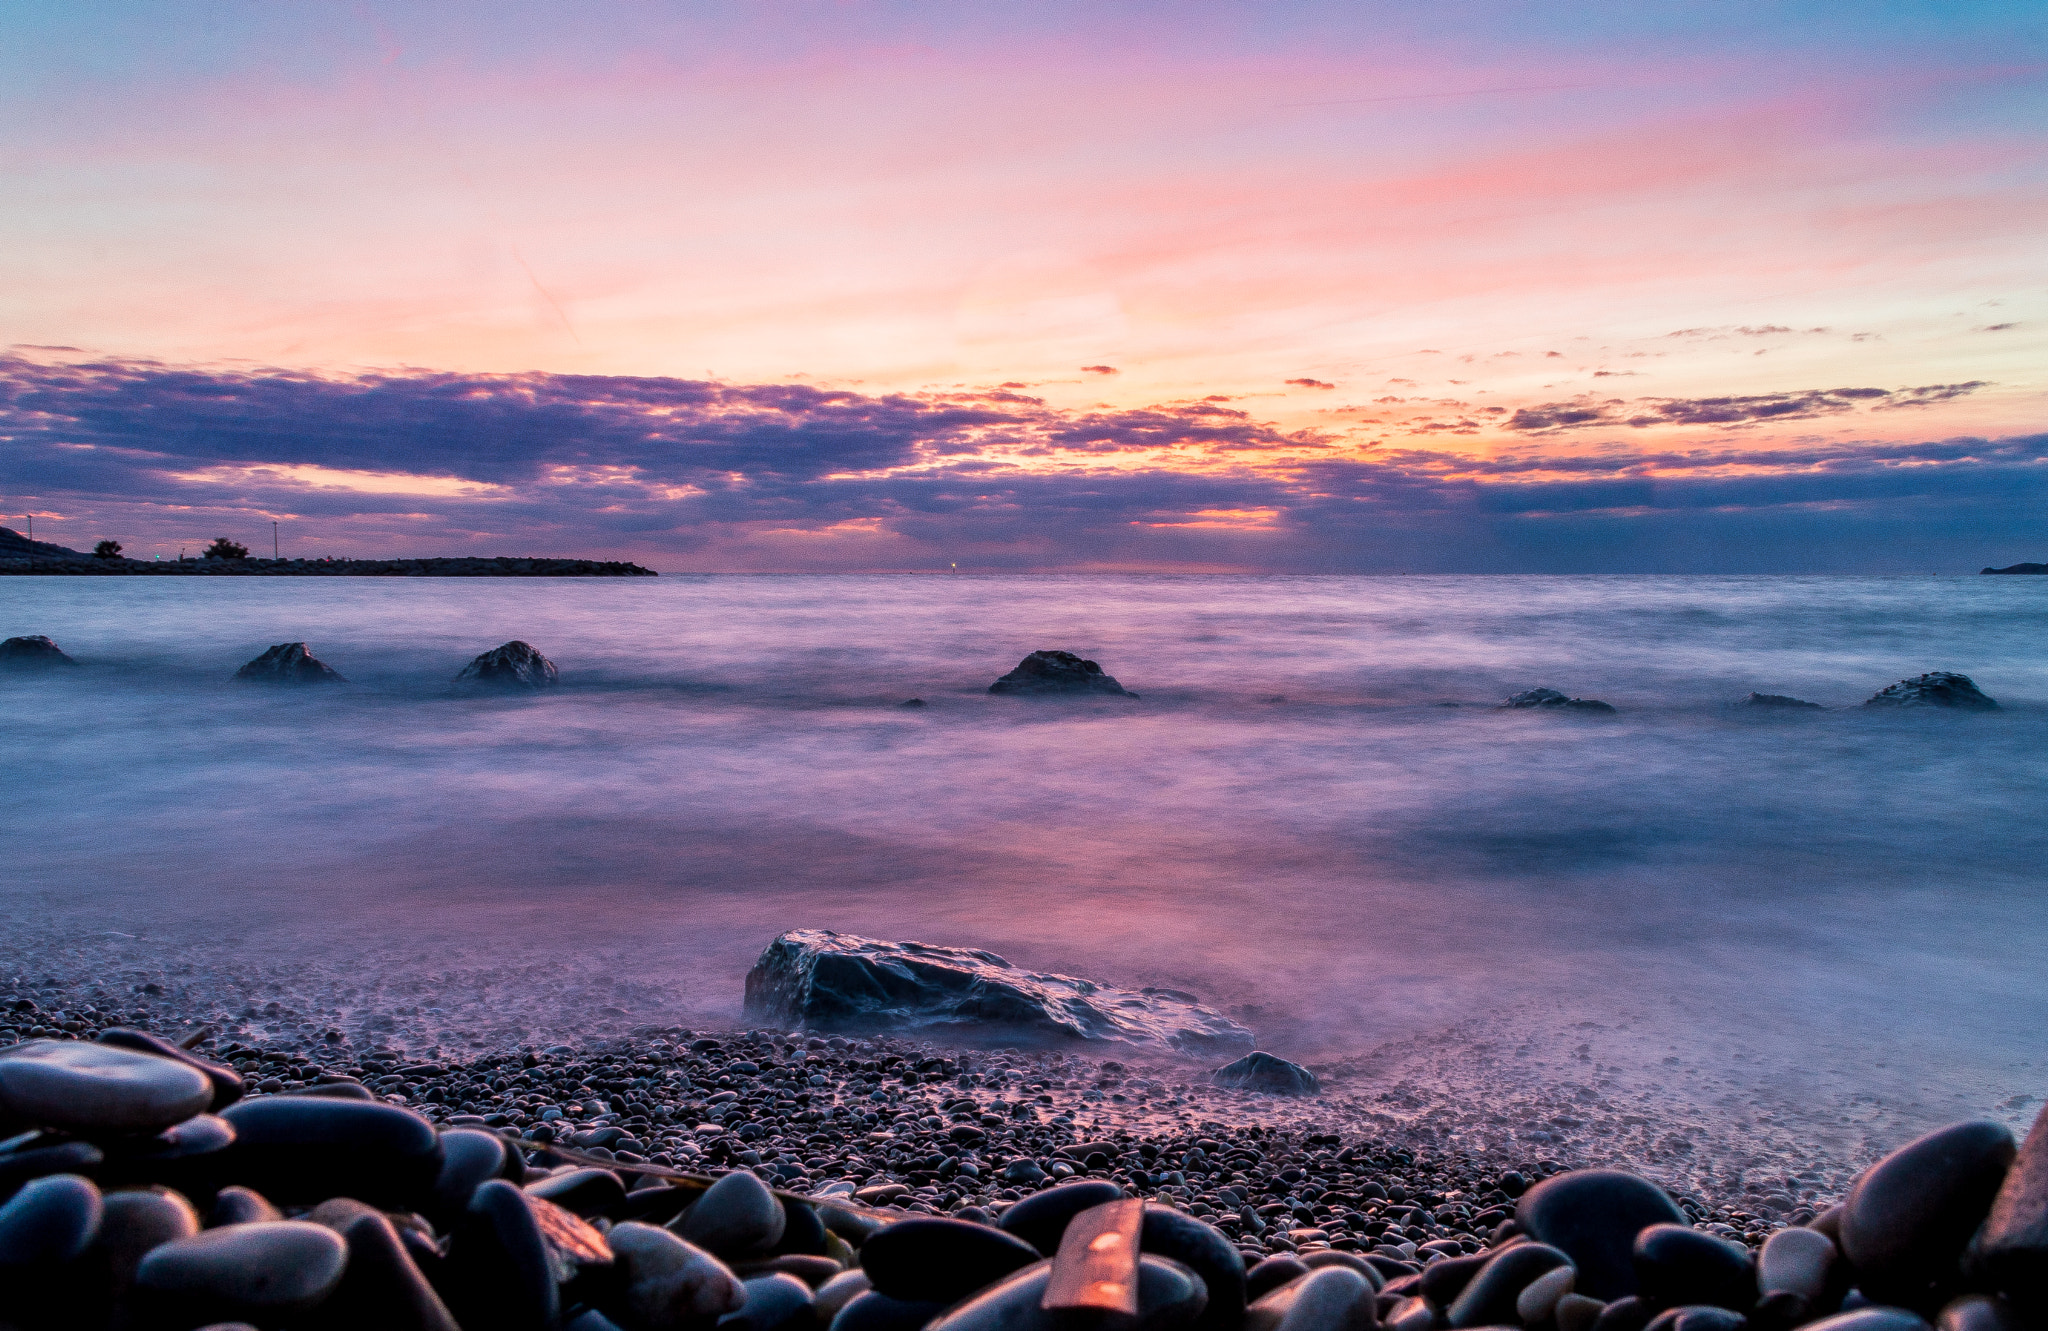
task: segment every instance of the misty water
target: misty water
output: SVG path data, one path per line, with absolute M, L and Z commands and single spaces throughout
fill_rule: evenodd
M 0 579 L 0 634 L 48 633 L 85 666 L 57 677 L 0 679 L 7 772 L 0 976 L 153 976 L 227 1003 L 252 1038 L 306 1023 L 419 1048 L 572 1037 L 654 1023 L 733 1024 L 747 967 L 779 930 L 805 926 L 989 948 L 1031 968 L 1192 990 L 1389 1113 L 1575 1085 L 1738 1156 L 1745 1141 L 1854 1157 L 1917 1126 L 1978 1114 L 2023 1123 L 2048 1085 L 2048 819 L 2048 578 L 694 577 L 653 580 Z M 988 696 L 986 685 L 1036 647 L 1093 657 L 1143 698 L 1053 702 Z M 448 683 L 469 656 L 513 637 L 531 641 L 561 666 L 562 687 L 541 696 L 462 697 Z M 1935 668 L 1969 673 L 2005 710 L 1983 715 L 1856 709 L 1882 685 Z M 306 640 L 349 686 L 283 692 L 228 683 L 239 664 L 286 640 Z M 1616 704 L 1614 717 L 1494 711 L 1503 695 L 1539 684 Z M 1828 704 L 1824 713 L 1744 713 L 1728 704 L 1754 689 Z M 1518 1111 L 1499 1130 L 1570 1140 Z

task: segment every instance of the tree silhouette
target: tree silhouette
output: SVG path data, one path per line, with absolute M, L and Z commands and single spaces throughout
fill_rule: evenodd
M 247 547 L 224 537 L 217 538 L 204 552 L 204 557 L 212 559 L 246 559 L 249 553 Z
M 97 542 L 93 552 L 96 557 L 109 560 L 120 558 L 123 547 L 118 541 L 108 539 Z

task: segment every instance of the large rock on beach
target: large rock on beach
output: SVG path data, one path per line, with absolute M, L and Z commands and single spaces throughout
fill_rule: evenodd
M 0 670 L 25 672 L 77 666 L 77 662 L 61 650 L 49 637 L 42 635 L 28 635 L 8 638 L 0 642 Z
M 1314 1095 L 1321 1092 L 1319 1079 L 1307 1068 L 1262 1051 L 1255 1051 L 1212 1072 L 1211 1079 L 1218 1086 L 1282 1095 Z
M 311 655 L 304 641 L 275 645 L 237 671 L 234 679 L 239 682 L 285 684 L 294 685 L 346 682 L 340 674 Z
M 1498 706 L 1502 709 L 1546 709 L 1567 710 L 1594 713 L 1614 713 L 1616 709 L 1606 702 L 1592 699 L 1574 698 L 1551 688 L 1534 688 L 1508 697 Z
M 1935 671 L 1895 683 L 1872 696 L 1862 706 L 1888 708 L 1941 708 L 1978 711 L 1999 710 L 1999 704 L 1981 691 L 1968 676 L 1949 671 Z
M 514 640 L 477 656 L 458 673 L 454 682 L 461 686 L 517 690 L 546 688 L 557 684 L 559 672 L 555 664 L 524 641 Z
M 1200 1054 L 1250 1048 L 1251 1031 L 1196 1003 L 1192 995 L 1168 989 L 1119 990 L 1070 976 L 1024 972 L 993 952 L 912 942 L 897 943 L 820 930 L 793 930 L 773 940 L 746 977 L 746 1009 L 755 1017 L 823 1031 L 892 1030 L 971 1037 L 1130 1043 Z
M 988 690 L 991 694 L 1040 696 L 1111 695 L 1135 697 L 1112 676 L 1105 673 L 1097 662 L 1060 650 L 1033 651 L 1011 671 L 994 682 Z

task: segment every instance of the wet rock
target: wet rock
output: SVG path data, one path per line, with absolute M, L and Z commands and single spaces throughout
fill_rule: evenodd
M 1612 713 L 1617 710 L 1610 704 L 1598 700 L 1574 698 L 1550 688 L 1536 688 L 1510 696 L 1498 705 L 1502 709 L 1551 709 L 1570 710 L 1594 713 Z
M 238 1319 L 271 1327 L 309 1313 L 340 1286 L 349 1257 L 343 1239 L 319 1224 L 288 1220 L 210 1230 L 158 1246 L 145 1255 L 137 1267 L 133 1291 L 137 1307 L 146 1309 L 155 1321 L 188 1326 Z
M 1904 1308 L 1885 1306 L 1871 1306 L 1839 1314 L 1806 1324 L 1806 1331 L 1930 1331 L 1928 1323 L 1918 1315 Z
M 1011 671 L 993 683 L 988 690 L 991 694 L 1040 696 L 1053 695 L 1110 695 L 1134 697 L 1113 677 L 1106 674 L 1096 662 L 1059 649 L 1033 651 Z
M 466 1213 L 450 1236 L 442 1290 L 453 1313 L 464 1327 L 493 1327 L 505 1331 L 554 1331 L 561 1318 L 561 1285 L 575 1276 L 574 1264 L 559 1260 L 525 1194 L 504 1180 L 491 1180 L 475 1190 Z
M 238 1133 L 226 1168 L 226 1181 L 244 1184 L 280 1205 L 314 1204 L 336 1195 L 350 1196 L 379 1208 L 410 1210 L 429 1203 L 442 1163 L 441 1144 L 431 1122 L 400 1106 L 351 1100 L 271 1096 L 234 1104 L 221 1115 Z
M 232 1185 L 219 1190 L 208 1216 L 208 1227 L 217 1228 L 228 1225 L 266 1222 L 282 1219 L 282 1213 L 260 1194 L 251 1189 L 237 1185 Z
M 891 1224 L 866 1242 L 860 1253 L 861 1264 L 875 1290 L 890 1297 L 911 1302 L 952 1303 L 1042 1258 L 1040 1252 L 1031 1244 L 1000 1229 L 945 1218 L 914 1218 Z
M 1236 1327 L 1246 1305 L 1245 1267 L 1233 1244 L 1218 1229 L 1185 1212 L 1154 1203 L 1146 1203 L 1140 1237 L 1140 1250 L 1147 1255 L 1166 1258 L 1193 1272 L 1202 1287 L 1203 1306 L 1196 1315 L 1196 1325 L 1204 1331 L 1219 1331 Z
M 326 1201 L 305 1215 L 306 1220 L 329 1228 L 342 1238 L 349 1254 L 343 1281 L 320 1309 L 322 1323 L 337 1330 L 374 1327 L 397 1331 L 461 1331 L 447 1307 L 412 1259 L 393 1225 L 383 1214 L 353 1199 L 341 1198 Z
M 1023 972 L 991 952 L 910 942 L 895 943 L 821 930 L 793 930 L 772 941 L 746 977 L 746 1010 L 757 1018 L 824 1031 L 890 1030 L 1154 1045 L 1194 1054 L 1250 1047 L 1251 1032 L 1177 991 L 1151 988 L 1134 992 L 1108 988 L 1074 977 Z
M 606 1236 L 620 1265 L 619 1295 L 610 1306 L 615 1318 L 628 1331 L 663 1331 L 667 1328 L 697 1324 L 741 1310 L 747 1294 L 740 1280 L 711 1254 L 658 1227 L 630 1221 L 614 1225 Z
M 1662 1306 L 1707 1305 L 1746 1311 L 1757 1298 L 1757 1279 L 1749 1254 L 1742 1246 L 1680 1224 L 1658 1224 L 1642 1230 L 1634 1241 L 1633 1260 L 1640 1292 L 1646 1298 Z
M 944 1310 L 946 1304 L 895 1299 L 871 1290 L 864 1290 L 848 1300 L 835 1311 L 829 1321 L 830 1331 L 918 1331 Z
M 1863 703 L 1865 707 L 1916 708 L 1940 708 L 1987 711 L 1999 709 L 1999 704 L 1981 692 L 1969 677 L 1955 672 L 1937 671 L 1901 681 L 1882 690 Z
M 1049 1258 L 1057 1253 L 1061 1237 L 1073 1217 L 1096 1206 L 1122 1198 L 1125 1194 L 1117 1185 L 1101 1180 L 1087 1180 L 1061 1184 L 1019 1201 L 1003 1213 L 998 1222 L 999 1228 L 1018 1238 Z
M 91 1181 L 75 1175 L 63 1174 L 36 1179 L 23 1186 L 0 1210 L 0 1272 L 11 1272 L 14 1280 L 78 1259 L 96 1239 L 104 1216 L 101 1193 Z
M 1577 1290 L 1591 1297 L 1612 1300 L 1636 1293 L 1637 1285 L 1632 1256 L 1636 1235 L 1655 1223 L 1687 1224 L 1685 1215 L 1660 1188 L 1634 1175 L 1612 1170 L 1576 1170 L 1553 1176 L 1527 1191 L 1517 1204 L 1516 1219 L 1531 1238 L 1565 1252 L 1579 1271 Z
M 1738 705 L 1750 708 L 1784 710 L 1826 710 L 1820 705 L 1785 695 L 1768 694 L 1753 692 L 1742 699 Z
M 1515 1317 L 1523 1326 L 1539 1326 L 1552 1320 L 1557 1306 L 1564 1297 L 1571 1293 L 1576 1279 L 1576 1270 L 1567 1265 L 1558 1267 L 1539 1276 L 1522 1289 L 1515 1302 Z
M 549 687 L 557 684 L 559 672 L 555 664 L 524 641 L 513 640 L 482 654 L 465 665 L 455 678 L 455 684 L 473 687 L 529 690 Z
M 2041 1110 L 2003 1181 L 1970 1256 L 1971 1266 L 1994 1288 L 2002 1290 L 2032 1311 L 2048 1313 L 2048 1108 Z
M 1376 1325 L 1376 1292 L 1370 1280 L 1345 1267 L 1325 1268 L 1268 1293 L 1247 1308 L 1243 1322 L 1246 1331 L 1368 1331 Z
M 1455 1329 L 1515 1323 L 1515 1309 L 1520 1295 L 1535 1279 L 1572 1262 L 1565 1252 L 1543 1243 L 1533 1242 L 1506 1247 L 1493 1257 L 1470 1281 L 1446 1311 L 1446 1324 Z
M 0 1050 L 0 1115 L 18 1121 L 90 1136 L 102 1133 L 159 1132 L 202 1111 L 213 1098 L 212 1086 L 202 1073 L 175 1061 L 92 1043 L 34 1039 Z
M 696 1204 L 669 1227 L 686 1240 L 724 1258 L 767 1251 L 781 1238 L 787 1221 L 782 1206 L 769 1188 L 754 1174 L 742 1171 L 726 1174 L 706 1190 Z
M 951 1310 L 930 1325 L 930 1331 L 1061 1331 L 1067 1324 L 1040 1306 L 1051 1277 L 1052 1265 L 1049 1261 L 1023 1269 Z M 1148 1254 L 1141 1257 L 1139 1267 L 1139 1313 L 1133 1331 L 1165 1331 L 1197 1324 L 1206 1303 L 1206 1289 L 1198 1275 L 1176 1262 Z
M 1978 1121 L 1952 1125 L 1922 1137 L 1887 1155 L 1863 1175 L 1845 1200 L 1840 1248 L 1856 1270 L 1856 1286 L 1875 1302 L 1920 1308 L 1957 1279 L 1959 1258 L 1993 1203 L 2017 1149 L 2010 1133 L 2001 1123 Z
M 1655 1331 L 1742 1331 L 1746 1323 L 1743 1314 L 1715 1305 L 1686 1305 L 1665 1310 L 1647 1325 Z
M 1255 1051 L 1212 1072 L 1211 1079 L 1218 1086 L 1283 1095 L 1313 1095 L 1321 1093 L 1320 1081 L 1307 1068 L 1264 1052 Z
M 1972 1294 L 1954 1299 L 1942 1309 L 1935 1322 L 1937 1331 L 2028 1331 L 2032 1324 L 2015 1304 L 1994 1295 Z
M 42 635 L 27 635 L 8 638 L 0 642 L 0 671 L 13 671 L 26 672 L 75 667 L 78 663 L 61 650 L 49 637 Z
M 239 682 L 269 683 L 295 685 L 346 682 L 339 673 L 312 656 L 304 642 L 276 644 L 237 671 L 233 679 Z
M 183 1063 L 206 1075 L 213 1088 L 213 1099 L 207 1107 L 209 1112 L 216 1113 L 241 1099 L 245 1090 L 243 1078 L 232 1068 L 186 1050 L 172 1042 L 142 1031 L 121 1027 L 110 1027 L 97 1033 L 96 1042 Z
M 720 1318 L 716 1325 L 726 1331 L 794 1331 L 815 1326 L 815 1315 L 812 1294 L 809 1287 L 794 1277 L 779 1273 L 743 1281 L 744 1301 L 739 1309 Z
M 1776 1231 L 1763 1245 L 1758 1258 L 1758 1284 L 1764 1294 L 1789 1293 L 1797 1295 L 1811 1304 L 1817 1302 L 1829 1286 L 1832 1273 L 1840 1257 L 1834 1242 L 1816 1230 L 1794 1226 Z
M 451 1218 L 463 1213 L 475 1188 L 489 1179 L 502 1176 L 506 1168 L 506 1148 L 502 1140 L 493 1134 L 479 1130 L 462 1128 L 444 1130 L 439 1134 L 442 1157 L 441 1169 L 432 1187 L 432 1204 L 435 1214 Z

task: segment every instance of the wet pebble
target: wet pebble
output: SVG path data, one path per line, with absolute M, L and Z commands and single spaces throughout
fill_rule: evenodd
M 707 1189 L 699 1200 L 671 1226 L 684 1239 L 724 1258 L 771 1249 L 782 1236 L 787 1222 L 782 1206 L 768 1187 L 754 1174 L 741 1171 L 727 1174 Z
M 211 1230 L 160 1245 L 146 1254 L 138 1265 L 134 1280 L 136 1302 L 156 1318 L 184 1325 L 239 1319 L 271 1327 L 312 1310 L 340 1285 L 349 1257 L 343 1240 L 327 1228 L 310 1222 L 286 1220 Z
M 215 1097 L 212 1083 L 199 1070 L 170 1059 L 96 1043 L 34 1039 L 0 1050 L 0 1117 L 80 1134 L 158 1132 L 205 1110 Z
M 898 1300 L 950 1304 L 1042 1258 L 1032 1245 L 1001 1230 L 967 1222 L 938 1218 L 911 1218 L 889 1226 L 869 1240 L 860 1251 L 861 1264 L 875 1290 Z
M 1563 1251 L 1578 1269 L 1578 1289 L 1589 1296 L 1606 1300 L 1634 1294 L 1638 1288 L 1632 1253 L 1637 1235 L 1654 1224 L 1687 1225 L 1688 1219 L 1662 1190 L 1641 1177 L 1615 1170 L 1582 1170 L 1559 1174 L 1530 1189 L 1519 1201 L 1515 1218 L 1530 1237 Z
M 619 1308 L 623 1326 L 652 1329 L 694 1324 L 741 1310 L 747 1295 L 742 1283 L 717 1258 L 662 1228 L 631 1221 L 614 1225 L 606 1236 L 621 1266 Z
M 1844 1203 L 1840 1234 L 1841 1250 L 1855 1268 L 1858 1287 L 1876 1302 L 1918 1306 L 1958 1279 L 1960 1257 L 1989 1210 L 2017 1153 L 2012 1136 L 2003 1125 L 1989 1120 L 1955 1124 L 1926 1135 L 1885 1156 L 1860 1179 Z

